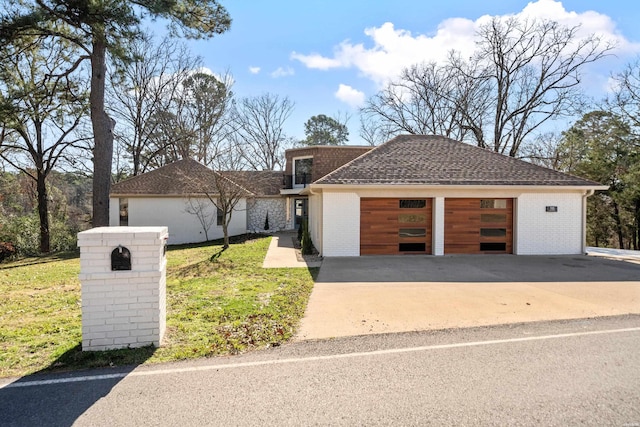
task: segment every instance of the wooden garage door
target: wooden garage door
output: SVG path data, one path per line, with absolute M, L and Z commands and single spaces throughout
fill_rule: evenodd
M 432 204 L 431 199 L 401 199 L 379 198 L 362 198 L 361 203 L 360 232 L 361 255 L 400 254 L 431 254 L 432 229 Z
M 497 253 L 513 253 L 513 199 L 456 199 L 446 198 L 445 203 L 445 254 L 474 254 Z

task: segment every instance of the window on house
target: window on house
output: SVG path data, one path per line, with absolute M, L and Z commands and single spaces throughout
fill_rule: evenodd
M 128 226 L 128 220 L 129 222 L 128 213 L 128 199 L 126 198 L 120 198 L 119 201 L 119 225 L 122 226 Z
M 294 160 L 294 184 L 303 186 L 311 183 L 312 169 L 313 162 L 313 158 L 309 157 L 310 158 L 300 158 Z
M 222 226 L 224 222 L 224 218 L 223 211 L 222 209 L 216 207 L 216 220 L 217 226 Z

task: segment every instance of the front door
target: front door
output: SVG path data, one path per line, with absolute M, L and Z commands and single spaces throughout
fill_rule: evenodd
M 295 225 L 295 229 L 299 229 L 302 225 L 303 221 L 308 219 L 308 198 L 297 198 L 294 202 Z

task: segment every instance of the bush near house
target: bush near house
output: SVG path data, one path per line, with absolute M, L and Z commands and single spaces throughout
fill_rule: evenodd
M 262 269 L 262 263 L 270 242 L 270 236 L 246 236 L 234 240 L 228 249 L 222 251 L 222 242 L 170 248 L 168 252 L 167 283 L 167 330 L 162 347 L 85 353 L 81 351 L 81 317 L 79 273 L 79 259 L 77 255 L 23 259 L 0 265 L 0 352 L 0 377 L 15 376 L 42 371 L 160 362 L 211 356 L 235 354 L 253 349 L 276 346 L 292 337 L 303 314 L 313 285 L 312 271 L 305 269 Z

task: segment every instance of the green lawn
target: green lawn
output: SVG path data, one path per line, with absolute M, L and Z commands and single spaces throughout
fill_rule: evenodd
M 102 352 L 81 352 L 81 311 L 78 256 L 31 258 L 0 265 L 0 377 L 23 375 L 44 370 L 81 368 L 159 362 L 237 353 L 284 342 L 293 335 L 306 306 L 313 284 L 314 269 L 262 269 L 261 265 L 270 241 L 269 237 L 257 236 L 246 241 L 233 244 L 225 251 L 215 244 L 173 248 L 168 251 L 167 284 L 167 330 L 162 347 Z

